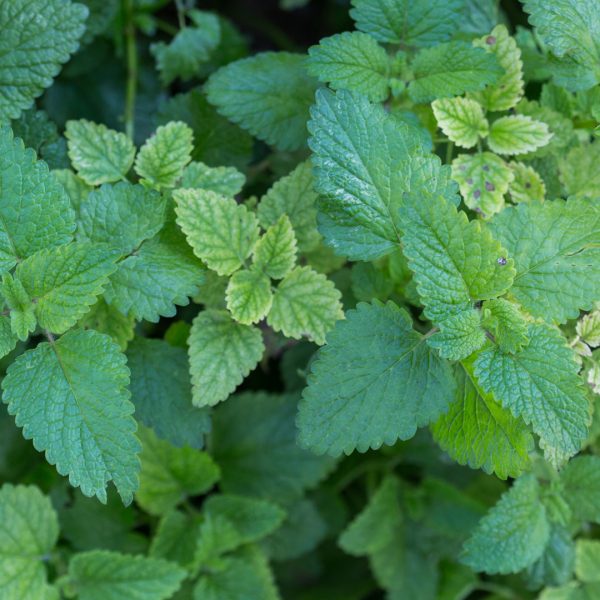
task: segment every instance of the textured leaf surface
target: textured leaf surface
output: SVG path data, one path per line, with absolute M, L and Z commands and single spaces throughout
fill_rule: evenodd
M 86 8 L 80 4 L 55 0 L 1 0 L 0 5 L 0 30 L 3 34 L 0 43 L 0 79 L 2 83 L 0 91 L 0 120 L 17 119 L 23 109 L 28 109 L 45 88 L 49 87 L 62 66 L 78 47 L 78 41 L 85 29 L 84 22 L 88 13 Z
M 359 304 L 357 309 L 346 313 L 346 320 L 338 322 L 313 365 L 300 407 L 298 422 L 301 443 L 316 452 L 337 455 L 357 449 L 362 452 L 413 437 L 417 428 L 430 423 L 446 410 L 453 398 L 454 384 L 449 365 L 429 349 L 422 336 L 412 329 L 412 323 L 407 313 L 391 302 L 386 305 L 378 304 Z
M 105 125 L 95 123 L 85 120 L 67 122 L 65 134 L 68 141 L 68 152 L 73 166 L 80 178 L 90 185 L 96 185 L 123 180 L 133 164 L 135 153 L 135 148 L 132 141 L 125 134 L 109 129 Z
M 479 138 L 487 135 L 489 127 L 482 108 L 478 102 L 467 98 L 457 97 L 435 100 L 431 105 L 439 126 L 447 137 L 459 147 L 470 148 L 476 145 Z
M 37 324 L 34 305 L 29 295 L 23 286 L 22 282 L 18 279 L 14 279 L 10 273 L 5 273 L 2 278 L 2 282 L 0 288 L 5 302 L 10 312 L 10 325 L 11 333 L 22 341 L 27 340 L 29 334 L 33 332 Z
M 71 485 L 81 487 L 81 491 L 88 496 L 96 495 L 101 501 L 106 502 L 106 485 L 111 479 L 126 504 L 131 502 L 137 483 L 139 442 L 134 435 L 136 424 L 131 416 L 134 408 L 129 399 L 129 374 L 124 356 L 108 337 L 92 331 L 72 330 L 53 344 L 43 343 L 21 355 L 10 367 L 2 383 L 3 399 L 26 439 L 32 439 L 37 450 L 44 451 L 48 462 L 55 464 L 59 473 L 68 475 Z
M 186 446 L 179 448 L 172 446 L 169 442 L 159 439 L 150 429 L 144 429 L 139 432 L 142 443 L 140 482 L 140 487 L 136 494 L 136 501 L 145 510 L 151 514 L 158 515 L 164 514 L 189 496 L 199 495 L 210 490 L 219 478 L 219 469 L 208 454 Z
M 186 575 L 185 571 L 175 564 L 160 559 L 150 558 L 139 555 L 135 556 L 105 551 L 93 551 L 78 554 L 69 562 L 68 581 L 76 589 L 80 600 L 120 600 L 125 597 L 134 600 L 167 600 L 177 590 Z
M 3 600 L 46 600 L 49 592 L 45 567 L 43 561 L 44 557 L 52 550 L 58 539 L 59 532 L 58 519 L 49 499 L 43 495 L 38 488 L 31 486 L 15 486 L 5 483 L 0 490 L 0 584 Z
M 413 2 L 409 0 L 352 0 L 353 8 L 350 13 L 352 17 L 356 22 L 357 29 L 370 34 L 379 41 L 389 43 L 420 47 L 430 46 L 448 39 L 454 34 L 461 16 L 462 3 L 458 0 L 421 0 Z
M 499 154 L 522 154 L 533 151 L 547 144 L 552 136 L 546 124 L 535 120 L 525 115 L 510 115 L 498 119 L 492 123 L 489 133 L 488 142 L 490 149 Z
M 193 403 L 197 406 L 211 406 L 226 399 L 256 366 L 262 357 L 264 350 L 262 334 L 256 327 L 235 323 L 226 311 L 212 310 L 204 310 L 194 320 L 188 341 L 189 347 L 190 370 L 193 387 Z
M 268 276 L 259 269 L 252 268 L 238 271 L 232 275 L 226 290 L 226 304 L 234 320 L 241 324 L 250 325 L 263 319 L 272 307 L 273 295 L 271 289 L 271 282 Z
M 145 240 L 157 234 L 164 224 L 166 199 L 154 191 L 146 189 L 140 185 L 134 185 L 124 182 L 113 185 L 105 185 L 91 192 L 80 208 L 80 237 L 89 241 L 109 244 L 125 254 L 132 252 Z
M 475 373 L 481 386 L 496 398 L 517 417 L 521 416 L 540 437 L 542 447 L 548 460 L 558 466 L 579 451 L 586 438 L 590 421 L 590 406 L 578 374 L 578 367 L 572 350 L 566 345 L 566 341 L 558 330 L 546 324 L 531 324 L 528 329 L 529 344 L 515 354 L 506 354 L 496 347 L 484 350 L 475 361 Z
M 220 275 L 229 275 L 238 269 L 250 254 L 259 236 L 258 224 L 255 216 L 244 205 L 238 205 L 236 201 L 210 191 L 200 190 L 177 190 L 174 195 L 176 202 L 177 221 L 185 234 L 196 255 Z
M 17 336 L 12 332 L 11 321 L 7 316 L 0 316 L 0 357 L 3 357 L 13 350 L 18 340 Z
M 491 221 L 490 226 L 493 234 L 506 248 L 515 262 L 516 274 L 511 293 L 520 304 L 534 316 L 563 323 L 568 319 L 578 318 L 579 310 L 589 310 L 600 294 L 600 201 L 571 199 L 567 202 L 557 201 L 540 204 L 524 204 L 506 209 Z
M 520 311 L 517 305 L 503 298 L 489 300 L 483 304 L 483 325 L 492 332 L 498 345 L 503 352 L 513 353 L 522 349 L 530 341 L 527 334 L 528 328 L 528 324 L 526 318 Z
M 386 99 L 389 93 L 389 73 L 390 61 L 386 52 L 372 36 L 359 32 L 345 32 L 321 40 L 319 44 L 310 48 L 307 66 L 308 72 L 316 77 L 321 81 L 329 83 L 333 89 L 345 89 L 359 92 L 367 96 L 371 101 L 382 101 Z
M 600 489 L 600 457 L 592 456 L 578 456 L 568 463 L 562 471 L 560 476 L 565 488 L 565 497 L 575 516 L 583 521 L 600 522 L 600 509 L 597 500 Z
M 540 174 L 532 167 L 520 162 L 511 162 L 509 166 L 512 170 L 514 174 L 514 180 L 509 184 L 509 189 L 511 200 L 515 203 L 536 201 L 543 202 L 546 194 L 546 186 Z
M 501 75 L 502 71 L 495 56 L 464 42 L 455 41 L 445 43 L 420 51 L 416 56 L 412 64 L 415 79 L 410 84 L 408 89 L 410 98 L 417 103 L 424 103 L 435 99 L 459 95 L 465 92 L 478 91 L 488 84 L 496 83 Z
M 447 318 L 440 324 L 440 330 L 427 340 L 428 345 L 437 349 L 442 357 L 452 360 L 459 360 L 467 357 L 475 351 L 482 347 L 486 339 L 485 333 L 482 326 L 480 313 L 472 309 L 466 309 Z
M 84 329 L 92 329 L 108 335 L 119 345 L 120 349 L 124 351 L 127 347 L 128 343 L 133 339 L 134 335 L 135 320 L 131 317 L 123 314 L 115 307 L 107 303 L 103 297 L 99 297 L 97 301 L 83 317 L 79 321 L 78 326 Z
M 343 318 L 342 306 L 340 301 L 341 295 L 332 282 L 309 267 L 296 267 L 280 282 L 274 294 L 272 306 L 267 318 L 267 323 L 276 331 L 280 331 L 287 337 L 298 339 L 304 336 L 320 345 L 325 344 L 325 336 L 338 319 Z
M 182 176 L 184 168 L 192 160 L 193 140 L 193 131 L 189 126 L 182 122 L 175 121 L 158 128 L 153 136 L 147 140 L 138 153 L 135 164 L 135 171 L 140 177 L 158 189 L 173 187 Z
M 585 582 L 600 582 L 600 541 L 581 539 L 577 541 L 576 548 L 575 570 L 578 580 Z
M 540 500 L 540 487 L 534 476 L 527 474 L 518 479 L 508 491 L 504 493 L 500 500 L 480 522 L 472 535 L 465 544 L 462 560 L 474 570 L 494 574 L 514 573 L 532 564 L 542 555 L 550 533 L 550 528 L 545 509 Z
M 333 462 L 330 458 L 316 455 L 299 447 L 296 441 L 297 432 L 295 423 L 297 404 L 295 395 L 271 395 L 264 393 L 245 393 L 232 397 L 213 412 L 213 428 L 210 451 L 222 471 L 221 489 L 228 493 L 260 497 L 283 503 L 299 497 L 308 488 L 314 487 L 331 469 Z
M 529 452 L 533 450 L 533 438 L 522 421 L 512 416 L 509 411 L 498 404 L 492 395 L 483 391 L 472 373 L 472 365 L 467 362 L 461 365 L 457 365 L 454 372 L 457 383 L 455 399 L 447 414 L 442 415 L 431 428 L 435 440 L 452 458 L 461 464 L 467 464 L 473 468 L 481 468 L 488 473 L 494 473 L 502 479 L 519 476 L 530 465 Z
M 276 223 L 269 227 L 265 233 L 259 240 L 254 249 L 254 263 L 256 267 L 270 277 L 276 279 L 281 279 L 287 275 L 295 265 L 296 259 L 296 252 L 297 246 L 293 228 L 289 219 L 286 215 L 282 215 Z
M 114 251 L 105 245 L 82 242 L 76 242 L 66 245 L 41 251 L 20 263 L 16 270 L 16 276 L 22 283 L 29 296 L 35 300 L 35 314 L 40 325 L 54 333 L 63 333 L 78 321 L 89 309 L 108 281 L 108 277 L 116 270 L 115 260 L 118 256 Z
M 35 153 L 29 149 L 25 149 L 21 140 L 13 138 L 11 130 L 7 128 L 0 128 L 0 270 L 4 272 L 12 268 L 18 260 L 31 255 L 41 249 L 67 243 L 71 240 L 75 227 L 75 216 L 70 206 L 69 199 L 65 192 L 45 163 L 36 160 Z M 9 2 L 4 2 L 0 7 L 0 14 L 9 7 Z
M 207 88 L 209 101 L 224 115 L 260 139 L 282 150 L 294 150 L 304 146 L 306 139 L 306 123 L 317 85 L 316 81 L 305 72 L 305 56 L 284 52 L 265 52 L 230 64 L 216 72 L 209 80 Z
M 135 409 L 136 418 L 148 427 L 152 428 L 158 436 L 177 446 L 187 445 L 193 448 L 201 448 L 203 444 L 203 437 L 210 429 L 210 421 L 208 410 L 193 407 L 187 354 L 184 349 L 171 346 L 165 341 L 138 337 L 129 346 L 127 353 L 128 365 L 131 372 L 131 383 L 130 388 Z
M 208 190 L 228 197 L 232 197 L 238 194 L 241 190 L 246 180 L 245 175 L 233 167 L 211 167 L 201 162 L 192 162 L 185 167 L 181 181 L 180 186 L 184 188 L 196 188 Z

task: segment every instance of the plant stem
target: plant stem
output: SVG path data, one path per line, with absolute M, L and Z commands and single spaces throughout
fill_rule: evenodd
M 448 141 L 446 148 L 446 154 L 445 161 L 446 165 L 451 163 L 454 149 L 454 144 L 452 141 Z
M 138 61 L 136 43 L 136 33 L 135 29 L 133 0 L 123 0 L 123 7 L 125 19 L 126 52 L 127 66 L 126 100 L 124 117 L 126 134 L 133 140 L 134 135 L 135 101 L 136 101 L 138 70 Z
M 175 0 L 175 3 L 177 11 L 178 20 L 179 28 L 183 30 L 186 26 L 185 19 L 185 9 L 183 5 L 182 0 Z

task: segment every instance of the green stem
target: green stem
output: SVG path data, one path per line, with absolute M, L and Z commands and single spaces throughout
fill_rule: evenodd
M 500 597 L 509 599 L 511 600 L 517 598 L 517 596 L 513 590 L 505 586 L 491 582 L 486 582 L 482 581 L 477 583 L 476 588 L 478 590 L 488 592 L 496 595 Z
M 125 19 L 126 52 L 127 70 L 126 96 L 124 117 L 126 134 L 133 140 L 134 136 L 135 102 L 136 100 L 138 73 L 138 60 L 136 42 L 136 33 L 134 19 L 134 0 L 123 0 L 123 7 Z
M 451 164 L 454 148 L 454 144 L 452 141 L 448 141 L 446 148 L 446 154 L 445 163 L 447 164 Z
M 175 0 L 175 5 L 176 5 L 179 27 L 180 29 L 184 29 L 186 27 L 185 18 L 185 9 L 182 0 Z

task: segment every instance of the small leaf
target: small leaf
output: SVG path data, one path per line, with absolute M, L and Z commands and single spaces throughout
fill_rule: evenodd
M 457 313 L 439 322 L 440 331 L 426 340 L 429 346 L 437 349 L 441 356 L 450 360 L 459 360 L 464 359 L 483 346 L 486 340 L 485 333 L 483 329 L 479 312 L 468 308 L 463 312 Z
M 202 189 L 212 191 L 227 197 L 232 197 L 238 194 L 241 190 L 246 180 L 245 175 L 233 167 L 211 167 L 201 162 L 192 162 L 185 167 L 181 178 L 180 187 L 185 188 Z
M 289 219 L 286 215 L 282 215 L 277 222 L 269 227 L 266 232 L 259 240 L 254 249 L 254 263 L 257 268 L 273 279 L 281 279 L 289 273 L 296 263 L 296 241 L 291 223 Z
M 594 456 L 579 456 L 571 460 L 560 473 L 560 478 L 565 490 L 564 496 L 568 503 L 575 517 L 581 521 L 589 521 L 600 524 L 600 507 L 597 502 L 598 494 L 600 494 L 600 457 Z
M 576 326 L 576 332 L 584 342 L 593 347 L 597 347 L 600 346 L 600 309 L 585 315 L 579 320 Z
M 435 100 L 432 104 L 432 108 L 439 126 L 447 137 L 458 146 L 465 148 L 470 148 L 476 145 L 479 138 L 485 137 L 488 133 L 489 125 L 485 117 L 481 105 L 475 101 L 467 98 L 457 97 Z
M 579 580 L 586 583 L 593 582 L 600 582 L 600 542 L 595 540 L 579 539 L 576 544 L 575 572 Z
M 519 309 L 517 305 L 503 298 L 488 300 L 483 305 L 483 326 L 492 332 L 498 345 L 503 352 L 514 353 L 519 351 L 530 341 L 527 334 L 528 324 L 526 319 Z
M 509 187 L 509 191 L 511 199 L 514 203 L 529 202 L 543 202 L 546 194 L 546 187 L 543 180 L 538 172 L 532 167 L 520 162 L 511 162 L 509 166 L 513 172 L 514 178 Z
M 12 334 L 22 341 L 27 340 L 29 334 L 33 332 L 37 324 L 34 305 L 29 295 L 23 286 L 22 282 L 18 279 L 14 279 L 10 273 L 5 273 L 2 277 L 1 289 L 2 295 L 10 311 L 10 327 Z
M 233 318 L 238 322 L 246 325 L 250 325 L 263 319 L 272 307 L 273 295 L 271 289 L 271 282 L 268 276 L 255 267 L 241 270 L 233 274 L 226 289 L 226 304 Z
M 490 150 L 499 154 L 522 154 L 533 151 L 547 144 L 552 136 L 546 124 L 524 115 L 512 115 L 499 118 L 491 124 L 488 140 Z

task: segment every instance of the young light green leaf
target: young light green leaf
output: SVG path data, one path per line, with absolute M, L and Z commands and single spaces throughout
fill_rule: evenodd
M 482 326 L 480 312 L 469 308 L 444 319 L 439 325 L 440 331 L 426 340 L 429 346 L 437 349 L 441 356 L 450 360 L 460 360 L 468 356 L 483 346 L 486 340 L 485 332 Z
M 136 151 L 132 141 L 125 134 L 109 129 L 105 125 L 94 123 L 83 119 L 78 121 L 67 121 L 65 135 L 68 142 L 68 153 L 73 166 L 80 178 L 90 185 L 114 182 L 124 179 L 133 164 Z
M 40 326 L 54 333 L 63 333 L 75 324 L 89 309 L 108 282 L 108 278 L 117 268 L 114 261 L 119 257 L 111 248 L 104 245 L 85 242 L 73 242 L 73 243 L 40 251 L 19 264 L 15 274 L 22 284 L 27 293 L 35 302 L 35 314 Z
M 488 300 L 483 305 L 483 326 L 492 332 L 496 342 L 503 352 L 514 353 L 521 350 L 529 341 L 527 333 L 528 324 L 526 318 L 520 311 L 517 305 L 503 298 Z
M 575 517 L 582 521 L 589 521 L 600 524 L 600 509 L 597 500 L 600 489 L 600 457 L 594 456 L 579 456 L 571 460 L 560 473 L 560 478 L 565 490 L 564 496 L 570 507 Z
M 459 155 L 452 163 L 452 177 L 459 185 L 462 196 L 466 205 L 470 208 L 479 212 L 488 217 L 502 210 L 505 204 L 504 198 L 514 177 L 514 173 L 503 159 L 489 152 L 483 152 L 475 154 L 467 154 Z
M 514 176 L 513 180 L 509 185 L 509 192 L 511 199 L 514 203 L 529 202 L 543 202 L 546 194 L 546 187 L 544 182 L 539 173 L 532 167 L 521 162 L 511 162 L 509 166 L 513 172 Z
M 5 273 L 2 277 L 0 288 L 3 297 L 10 312 L 10 327 L 12 334 L 22 341 L 27 340 L 29 334 L 33 332 L 37 324 L 34 305 L 29 295 L 23 286 L 22 282 L 18 279 L 14 279 L 10 273 Z
M 413 330 L 411 320 L 406 312 L 390 302 L 385 305 L 378 303 L 372 305 L 361 303 L 356 310 L 347 311 L 346 320 L 338 322 L 328 337 L 328 344 L 321 350 L 312 368 L 299 410 L 298 422 L 300 442 L 314 451 L 337 456 L 343 452 L 348 454 L 357 448 L 360 452 L 393 444 L 399 439 L 411 439 L 418 427 L 428 424 L 445 411 L 453 398 L 455 386 L 449 365 L 428 348 L 422 335 Z
M 489 126 L 481 105 L 474 100 L 461 97 L 434 100 L 432 104 L 433 111 L 439 126 L 447 137 L 458 146 L 465 148 L 470 148 L 476 145 L 479 138 L 483 138 L 488 134 Z
M 58 539 L 59 531 L 58 518 L 49 498 L 43 495 L 36 486 L 14 486 L 7 483 L 0 488 L 0 587 L 4 600 L 45 600 L 50 597 L 44 558 L 52 551 Z
M 559 200 L 542 204 L 534 203 L 507 208 L 489 223 L 493 234 L 506 248 L 515 262 L 516 274 L 511 294 L 533 316 L 560 323 L 577 318 L 580 310 L 589 310 L 600 294 L 600 200 L 572 199 L 566 202 Z
M 75 589 L 80 600 L 120 600 L 124 598 L 142 598 L 146 600 L 167 600 L 177 591 L 186 576 L 186 572 L 176 564 L 161 559 L 151 558 L 140 555 L 128 555 L 106 551 L 92 551 L 76 554 L 69 563 L 68 576 L 68 585 Z
M 489 85 L 482 91 L 474 93 L 470 96 L 483 105 L 487 111 L 503 111 L 514 107 L 522 97 L 524 88 L 523 71 L 523 64 L 521 60 L 521 52 L 515 39 L 511 37 L 505 25 L 500 24 L 493 29 L 490 34 L 474 41 L 473 44 L 495 55 L 504 72 L 495 85 Z
M 497 403 L 492 395 L 483 391 L 473 375 L 472 361 L 465 361 L 455 367 L 454 372 L 457 383 L 455 399 L 448 412 L 440 417 L 431 427 L 434 439 L 452 458 L 461 464 L 468 464 L 471 468 L 482 469 L 487 473 L 495 473 L 499 478 L 516 477 L 528 468 L 530 463 L 529 454 L 533 449 L 533 438 L 523 421 L 514 417 L 505 409 Z
M 600 346 L 600 309 L 599 309 L 585 315 L 579 320 L 576 326 L 576 331 L 578 335 L 584 342 L 593 347 L 597 347 Z
M 203 444 L 203 436 L 210 431 L 210 421 L 208 410 L 193 407 L 187 354 L 184 348 L 174 347 L 162 340 L 137 337 L 129 346 L 127 352 L 128 365 L 131 372 L 131 382 L 130 387 L 136 418 L 148 427 L 152 428 L 157 435 L 178 447 L 187 445 L 193 448 L 201 448 Z
M 578 579 L 583 582 L 600 582 L 600 542 L 596 540 L 579 539 L 576 544 L 576 548 L 575 571 Z
M 238 194 L 241 190 L 246 180 L 245 175 L 233 167 L 211 167 L 201 162 L 192 162 L 185 167 L 179 187 L 209 190 L 227 197 L 232 197 Z
M 241 267 L 251 253 L 259 235 L 257 218 L 245 206 L 237 204 L 235 200 L 223 196 L 212 191 L 179 189 L 174 192 L 176 204 L 177 222 L 185 234 L 196 255 L 220 275 L 229 275 Z
M 287 275 L 292 269 L 296 262 L 296 240 L 290 219 L 284 214 L 272 225 L 267 230 L 254 247 L 254 263 L 257 268 L 273 279 L 281 279 Z
M 308 73 L 316 77 L 321 81 L 329 83 L 333 89 L 345 89 L 362 93 L 372 101 L 377 102 L 385 100 L 389 94 L 389 78 L 390 60 L 384 48 L 380 46 L 374 38 L 369 35 L 359 32 L 345 32 L 321 40 L 319 45 L 310 47 L 307 65 Z
M 138 484 L 139 461 L 137 455 L 141 447 L 134 433 L 136 425 L 132 415 L 134 408 L 129 399 L 129 373 L 124 356 L 109 337 L 92 331 L 72 330 L 53 343 L 43 343 L 21 355 L 9 368 L 2 384 L 3 394 L 2 399 L 8 406 L 8 412 L 16 417 L 16 422 L 26 439 L 32 439 L 36 449 L 44 451 L 48 463 L 55 464 L 59 474 L 68 475 L 71 485 L 80 487 L 86 496 L 96 495 L 105 504 L 107 482 L 112 480 L 125 503 L 130 503 Z
M 305 72 L 305 56 L 284 52 L 264 52 L 251 57 L 234 62 L 220 69 L 210 77 L 207 86 L 208 100 L 225 116 L 260 139 L 282 150 L 294 150 L 303 147 L 306 141 L 306 124 L 309 108 L 313 102 L 318 83 Z
M 133 339 L 134 335 L 135 320 L 130 316 L 125 315 L 119 311 L 116 307 L 108 304 L 103 297 L 100 297 L 87 313 L 78 321 L 78 326 L 84 329 L 91 329 L 109 335 L 119 346 L 122 351 L 126 349 L 129 342 Z
M 203 494 L 212 488 L 219 478 L 219 469 L 208 454 L 187 446 L 178 448 L 160 439 L 149 429 L 143 428 L 139 433 L 142 444 L 142 451 L 140 455 L 141 469 L 139 477 L 140 485 L 136 495 L 136 501 L 144 510 L 154 515 L 161 515 L 166 513 L 188 497 Z
M 488 138 L 488 143 L 491 150 L 499 154 L 522 154 L 533 151 L 547 144 L 552 136 L 546 124 L 524 115 L 510 115 L 498 119 L 492 123 Z
M 51 171 L 56 179 L 63 187 L 69 199 L 70 199 L 72 208 L 78 213 L 81 206 L 88 196 L 93 187 L 87 184 L 70 169 L 59 169 Z
M 17 336 L 13 333 L 10 318 L 4 315 L 0 315 L 0 358 L 4 357 L 14 349 L 18 341 Z
M 267 323 L 276 331 L 280 331 L 287 337 L 299 339 L 304 336 L 320 345 L 325 344 L 325 336 L 338 319 L 343 319 L 342 305 L 340 301 L 341 295 L 332 282 L 309 267 L 296 267 L 280 282 L 274 294 L 272 306 L 267 318 Z
M 415 103 L 425 103 L 435 99 L 459 95 L 465 92 L 478 91 L 487 85 L 496 83 L 502 74 L 502 70 L 495 56 L 465 42 L 459 41 L 453 41 L 422 50 L 415 57 L 412 64 L 414 79 L 408 87 L 409 96 Z
M 315 248 L 319 243 L 321 237 L 317 230 L 317 194 L 313 188 L 313 180 L 311 164 L 308 160 L 301 163 L 288 175 L 278 180 L 260 200 L 257 210 L 257 216 L 261 226 L 265 229 L 278 222 L 283 215 L 287 215 L 292 225 L 300 252 L 306 252 Z
M 600 194 L 600 174 L 597 173 L 594 168 L 600 158 L 600 144 L 592 143 L 573 147 L 559 164 L 559 170 L 560 180 L 563 184 L 568 196 L 591 197 L 598 197 Z
M 11 129 L 0 126 L 0 272 L 9 271 L 19 260 L 27 257 L 42 249 L 68 243 L 72 238 L 75 228 L 75 215 L 70 205 L 69 199 L 63 188 L 49 170 L 46 164 L 37 160 L 34 151 L 25 148 L 22 141 L 14 138 Z
M 184 168 L 192 160 L 193 140 L 193 131 L 188 125 L 178 120 L 158 128 L 153 136 L 149 138 L 141 148 L 135 162 L 135 171 L 143 180 L 157 189 L 172 188 L 182 176 Z
M 189 347 L 190 370 L 193 387 L 193 402 L 195 406 L 212 406 L 226 399 L 256 366 L 262 357 L 264 350 L 263 338 L 260 330 L 252 326 L 235 323 L 226 311 L 212 310 L 204 310 L 194 320 L 188 341 Z
M 498 348 L 485 349 L 477 358 L 474 368 L 478 381 L 484 390 L 490 393 L 517 417 L 522 417 L 525 422 L 532 425 L 534 432 L 540 436 L 540 443 L 548 460 L 558 466 L 565 462 L 568 458 L 578 452 L 586 439 L 591 418 L 591 408 L 578 374 L 579 369 L 573 354 L 559 330 L 545 324 L 531 324 L 528 328 L 529 344 L 514 354 L 507 354 Z
M 3 0 L 0 12 L 0 30 L 3 34 L 0 44 L 0 79 L 2 83 L 0 91 L 0 121 L 18 118 L 22 110 L 29 108 L 45 88 L 49 87 L 62 66 L 77 49 L 79 45 L 79 39 L 85 31 L 84 23 L 89 12 L 81 4 L 60 0 Z
M 233 274 L 226 289 L 226 304 L 234 320 L 241 324 L 248 325 L 256 323 L 264 318 L 270 310 L 273 302 L 273 295 L 271 289 L 271 282 L 268 276 L 259 269 L 253 268 L 240 270 Z
M 504 574 L 517 572 L 534 563 L 542 554 L 549 538 L 550 528 L 545 509 L 540 497 L 541 493 L 540 486 L 533 475 L 527 474 L 518 479 L 508 491 L 503 494 L 499 501 L 480 522 L 471 536 L 465 544 L 462 561 L 476 571 L 483 571 L 489 574 Z
M 135 250 L 143 241 L 152 237 L 158 233 L 164 224 L 165 216 L 166 199 L 157 192 L 147 189 L 140 185 L 133 185 L 127 182 L 121 182 L 115 185 L 104 185 L 98 189 L 92 191 L 80 208 L 80 238 L 90 241 L 104 243 L 116 248 L 123 254 L 128 254 Z
M 381 42 L 418 47 L 431 46 L 450 39 L 458 27 L 461 18 L 462 4 L 461 0 L 420 0 L 413 2 L 409 0 L 352 0 L 353 9 L 349 13 L 355 21 L 357 29 L 366 32 Z

